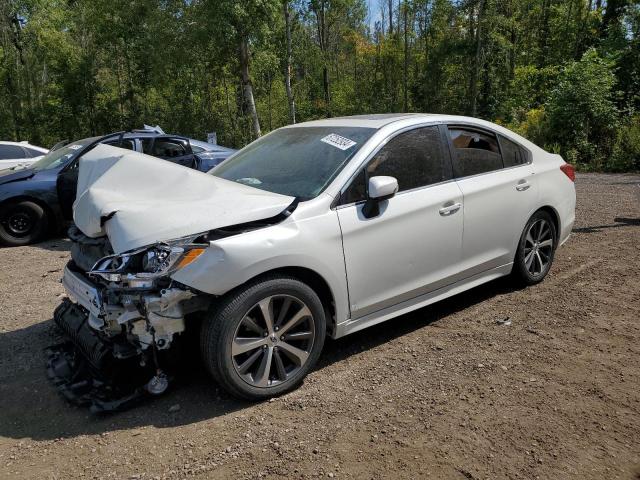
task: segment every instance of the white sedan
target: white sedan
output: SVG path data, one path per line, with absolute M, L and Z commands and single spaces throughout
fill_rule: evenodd
M 79 337 L 78 318 L 84 318 L 83 328 L 100 334 L 84 336 L 104 344 L 89 351 L 109 351 L 115 345 L 125 345 L 156 373 L 166 368 L 153 354 L 181 342 L 185 329 L 197 331 L 204 361 L 216 381 L 237 396 L 256 399 L 280 394 L 298 385 L 320 357 L 326 334 L 336 339 L 510 274 L 514 281 L 528 286 L 543 280 L 551 267 L 556 249 L 568 239 L 574 222 L 575 202 L 574 169 L 558 155 L 549 153 L 503 127 L 473 118 L 443 115 L 397 114 L 349 117 L 315 121 L 281 128 L 255 141 L 206 174 L 108 146 L 98 146 L 82 160 L 74 218 L 80 231 L 73 239 L 82 245 L 71 249 L 74 261 L 66 268 L 64 282 L 71 300 L 56 311 L 55 321 L 72 336 Z M 166 376 L 150 378 L 146 389 L 155 394 L 164 389 Z M 102 241 L 102 254 L 95 253 Z M 81 353 L 88 346 L 78 343 Z
M 15 167 L 19 165 L 23 165 L 27 166 L 37 161 L 49 152 L 49 150 L 38 146 L 32 145 L 25 141 L 21 142 L 16 142 L 0 141 L 0 170 Z

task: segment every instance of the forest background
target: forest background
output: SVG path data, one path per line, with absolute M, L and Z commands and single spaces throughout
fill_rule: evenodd
M 290 123 L 335 116 L 390 112 L 422 112 L 470 115 L 502 124 L 585 170 L 640 171 L 640 2 L 628 0 L 61 0 L 1 0 L 0 5 L 0 140 L 25 140 L 48 147 L 62 139 L 75 139 L 159 123 L 165 131 L 203 139 L 213 130 L 222 145 L 240 147 L 268 131 Z

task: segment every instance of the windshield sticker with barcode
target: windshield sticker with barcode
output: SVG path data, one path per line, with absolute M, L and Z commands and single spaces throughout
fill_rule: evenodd
M 73 150 L 77 150 L 83 147 L 82 146 L 82 145 L 75 144 L 73 145 L 68 146 L 68 148 Z
M 357 144 L 357 142 L 341 136 L 334 133 L 328 135 L 321 139 L 321 141 L 333 146 L 342 150 L 346 150 Z

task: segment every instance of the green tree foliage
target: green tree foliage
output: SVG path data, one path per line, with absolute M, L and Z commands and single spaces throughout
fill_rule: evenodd
M 640 1 L 630 0 L 78 0 L 2 0 L 0 8 L 0 138 L 26 140 L 49 146 L 63 138 L 76 138 L 139 127 L 144 123 L 162 125 L 165 130 L 199 138 L 215 130 L 221 143 L 239 147 L 264 133 L 289 123 L 294 110 L 296 122 L 349 114 L 412 111 L 474 115 L 507 125 L 542 146 L 585 168 L 617 170 L 640 169 Z M 287 30 L 290 38 L 290 59 L 287 54 Z M 287 71 L 291 88 L 287 94 Z
M 560 146 L 560 151 L 568 161 L 578 164 L 589 164 L 600 169 L 611 155 L 616 132 L 618 128 L 618 119 L 619 113 L 613 98 L 613 90 L 616 80 L 610 64 L 598 56 L 596 50 L 592 49 L 583 55 L 580 61 L 569 63 L 562 71 L 555 86 L 551 91 L 546 106 L 547 122 L 545 139 Z

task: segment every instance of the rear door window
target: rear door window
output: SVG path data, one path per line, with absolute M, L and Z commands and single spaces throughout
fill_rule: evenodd
M 503 168 L 503 164 L 498 143 L 496 136 L 492 133 L 458 127 L 449 127 L 449 133 L 453 150 L 453 170 L 456 178 L 464 177 L 498 170 Z
M 500 144 L 502 152 L 502 156 L 505 168 L 522 165 L 528 163 L 528 152 L 524 148 L 503 136 L 500 136 Z

